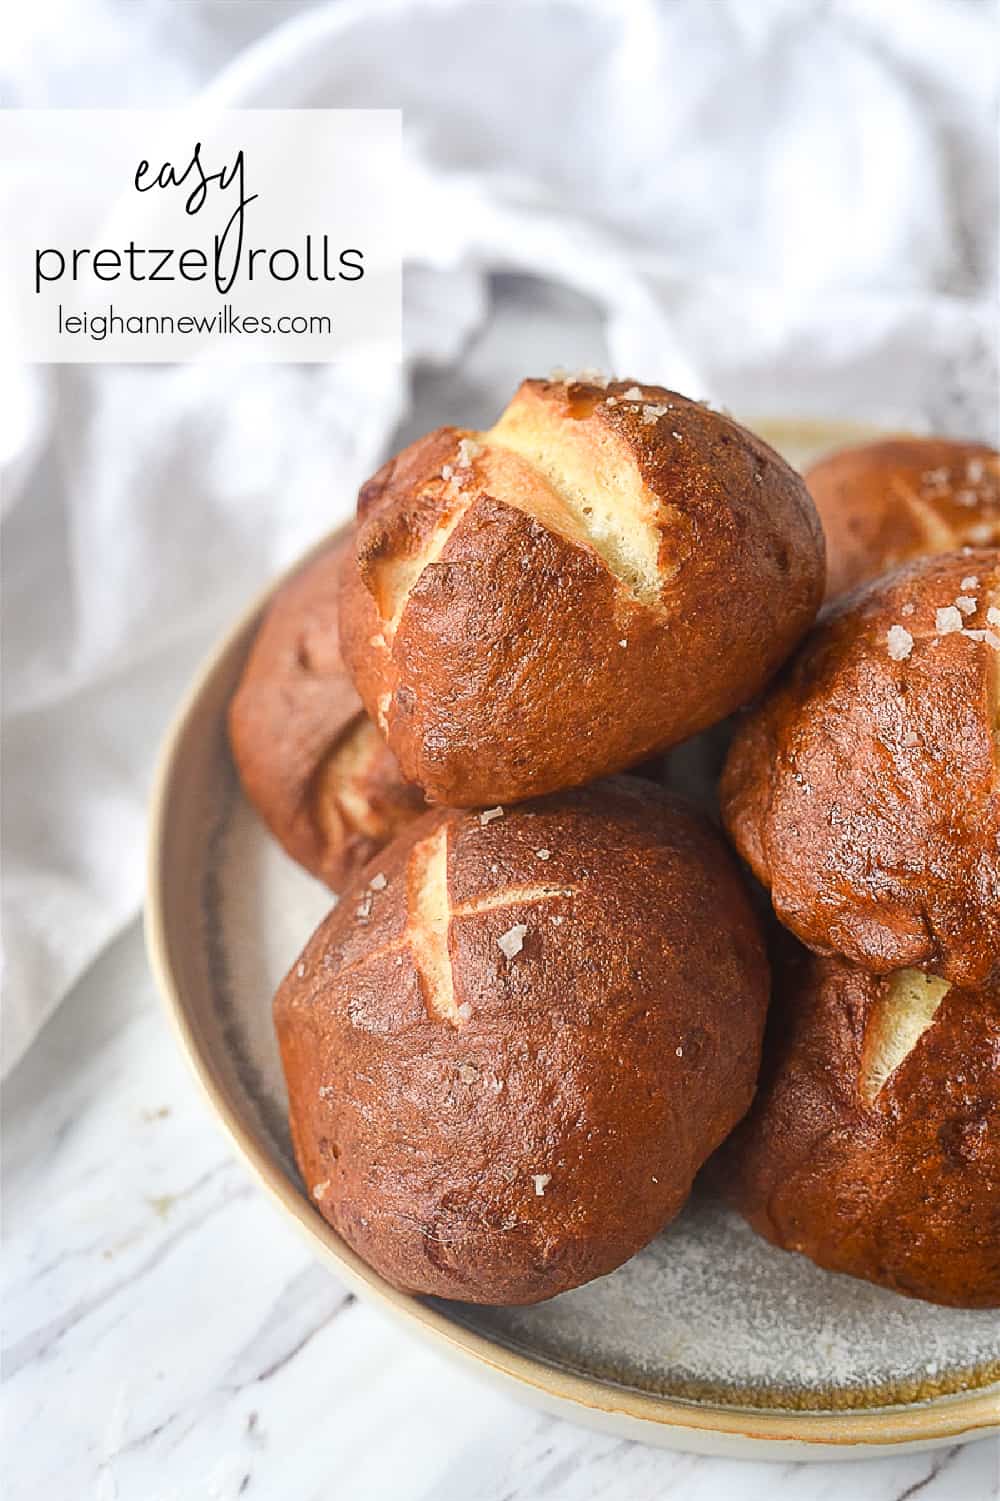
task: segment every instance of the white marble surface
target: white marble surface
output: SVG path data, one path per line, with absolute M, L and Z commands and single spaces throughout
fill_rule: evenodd
M 1000 1447 L 993 1441 L 853 1465 L 765 1465 L 673 1454 L 599 1436 L 521 1407 L 452 1366 L 348 1294 L 286 1226 L 233 1157 L 179 1054 L 156 999 L 136 924 L 100 960 L 57 1015 L 4 1089 L 5 1281 L 4 1496 L 11 1501 L 192 1501 L 247 1496 L 252 1501 L 541 1501 L 647 1501 L 675 1494 L 689 1501 L 774 1497 L 811 1501 L 844 1500 L 988 1501 L 1000 1494 Z

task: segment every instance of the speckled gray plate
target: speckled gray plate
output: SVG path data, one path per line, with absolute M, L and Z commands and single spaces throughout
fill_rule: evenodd
M 265 833 L 239 793 L 225 738 L 224 715 L 259 615 L 259 603 L 213 657 L 196 685 L 165 746 L 153 808 L 147 929 L 151 957 L 187 1055 L 237 1146 L 278 1202 L 344 1279 L 447 1348 L 547 1407 L 629 1437 L 712 1453 L 751 1453 L 756 1457 L 845 1457 L 899 1447 L 928 1447 L 1000 1428 L 1000 1316 L 993 1312 L 947 1310 L 912 1301 L 819 1269 L 763 1243 L 733 1214 L 698 1195 L 664 1234 L 616 1273 L 534 1308 L 486 1309 L 408 1297 L 390 1288 L 345 1247 L 305 1197 L 289 1148 L 284 1089 L 269 1012 L 272 991 L 330 902 L 328 893 L 287 859 Z M 859 437 L 856 427 L 759 423 L 757 427 L 794 461 Z

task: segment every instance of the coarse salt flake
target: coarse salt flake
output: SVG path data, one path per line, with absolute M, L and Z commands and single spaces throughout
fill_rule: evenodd
M 378 633 L 370 637 L 370 645 L 378 649 L 384 648 L 386 644 L 384 636 L 380 633 Z
M 955 599 L 955 604 L 962 614 L 967 616 L 975 613 L 977 606 L 977 598 L 965 595 L 960 595 Z
M 612 379 L 597 367 L 585 367 L 573 372 L 565 367 L 555 366 L 549 373 L 549 383 L 572 385 L 594 385 L 605 389 Z
M 528 930 L 526 924 L 515 924 L 497 939 L 498 946 L 509 961 L 522 951 L 524 937 Z
M 961 588 L 964 590 L 971 590 L 978 589 L 979 585 L 979 580 L 977 576 L 967 576 L 961 580 Z
M 985 466 L 983 460 L 978 458 L 970 458 L 967 463 L 966 468 L 966 477 L 971 483 L 976 484 L 980 483 L 983 479 L 985 475 Z
M 328 1179 L 320 1182 L 315 1185 L 312 1192 L 313 1198 L 318 1202 L 322 1202 L 330 1186 L 330 1180 Z
M 306 967 L 303 961 L 297 965 L 297 976 L 300 978 L 304 978 L 306 971 Z
M 628 638 L 621 638 L 618 643 L 621 648 L 627 648 L 628 644 Z
M 622 399 L 630 401 L 640 401 L 644 399 L 642 390 L 636 385 L 632 385 L 622 393 Z
M 913 615 L 915 611 L 915 605 L 911 602 L 907 602 L 901 608 L 901 613 L 905 618 Z
M 381 891 L 385 889 L 387 885 L 387 879 L 384 873 L 380 872 L 373 876 L 369 884 L 372 890 L 377 891 Z
M 663 416 L 671 409 L 667 405 L 645 404 L 642 410 L 642 419 L 643 423 L 648 425 L 653 423 Z
M 994 606 L 990 606 L 987 611 L 986 618 L 989 625 L 993 626 L 1000 627 L 1000 607 Z
M 541 848 L 535 851 L 536 857 L 546 862 L 551 856 L 551 850 L 547 848 Z
M 499 805 L 494 808 L 485 810 L 479 814 L 479 820 L 480 824 L 483 828 L 495 819 L 503 816 L 504 811 L 503 806 Z
M 531 1175 L 532 1180 L 536 1196 L 540 1197 L 544 1196 L 545 1189 L 552 1180 L 550 1174 L 547 1173 L 543 1174 L 535 1174 Z
M 482 445 L 473 439 L 463 438 L 458 443 L 458 466 L 466 469 L 483 451 Z
M 963 623 L 962 615 L 959 609 L 952 605 L 937 609 L 935 617 L 936 630 L 940 636 L 961 631 Z
M 893 625 L 887 633 L 887 647 L 890 658 L 895 661 L 902 661 L 908 659 L 913 649 L 913 638 L 910 632 L 900 625 Z

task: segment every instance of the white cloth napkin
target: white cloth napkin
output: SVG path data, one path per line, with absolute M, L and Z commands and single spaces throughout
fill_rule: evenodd
M 412 0 L 408 3 L 162 5 L 155 0 L 56 0 L 6 16 L 6 95 L 15 105 L 180 105 L 201 89 L 234 106 L 402 106 L 410 170 L 406 291 L 407 368 L 366 379 L 340 367 L 89 367 L 3 371 L 4 799 L 5 1070 L 13 1065 L 80 973 L 141 904 L 145 800 L 157 744 L 184 686 L 213 639 L 273 572 L 348 513 L 357 485 L 398 438 L 443 421 L 488 422 L 521 374 L 559 364 L 597 364 L 722 401 L 739 412 L 835 415 L 994 437 L 996 424 L 995 10 L 989 0 L 710 0 L 552 0 Z

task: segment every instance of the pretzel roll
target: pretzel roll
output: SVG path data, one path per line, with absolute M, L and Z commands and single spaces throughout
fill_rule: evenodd
M 768 968 L 756 923 L 732 857 L 709 825 L 650 783 L 623 778 L 514 808 L 430 812 L 383 851 L 317 931 L 277 992 L 275 1018 L 289 1095 L 292 1136 L 301 1172 L 318 1210 L 368 1263 L 400 1288 L 474 1302 L 530 1304 L 609 1272 L 638 1250 L 679 1211 L 698 1167 L 747 1109 L 753 1093 L 768 992 Z
M 338 615 L 339 580 L 349 541 L 318 555 L 277 592 L 265 614 L 229 710 L 230 741 L 239 776 L 248 799 L 290 856 L 338 892 L 349 877 L 426 806 L 419 791 L 405 782 L 394 758 L 365 712 L 345 668 L 339 646 Z
M 983 986 L 1000 980 L 1000 552 L 968 549 L 962 553 L 917 561 L 846 597 L 832 608 L 761 703 L 742 720 L 730 751 L 719 790 L 724 821 L 737 847 L 767 887 L 779 919 L 816 952 L 841 954 L 881 974 L 905 967 L 921 967 L 957 985 Z
M 804 477 L 822 521 L 827 543 L 827 598 L 831 598 L 917 557 L 956 551 L 964 545 L 1000 546 L 1000 455 L 988 445 L 935 438 L 902 438 L 869 443 L 835 452 L 807 469 Z
M 907 1295 L 960 1307 L 1000 1307 L 1000 990 L 964 990 L 912 968 L 879 978 L 838 958 L 819 958 L 797 948 L 778 963 L 775 998 L 768 1024 L 760 1083 L 751 1112 L 716 1157 L 712 1169 L 755 1230 L 782 1248 L 802 1253 L 823 1267 L 875 1282 Z
M 360 493 L 356 557 L 346 570 L 341 616 L 345 655 L 368 711 L 378 720 L 407 777 L 421 786 L 430 800 L 460 806 L 515 800 L 571 786 L 631 765 L 715 722 L 759 689 L 810 624 L 823 594 L 823 541 L 818 519 L 800 478 L 767 445 L 727 417 L 660 387 L 528 380 L 488 433 L 436 430 L 389 462 Z

